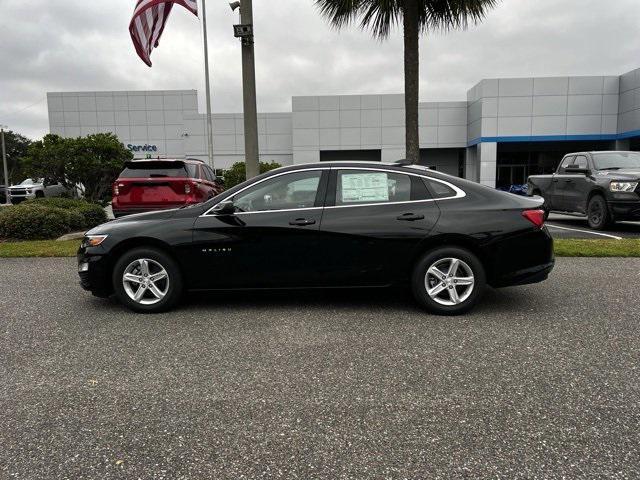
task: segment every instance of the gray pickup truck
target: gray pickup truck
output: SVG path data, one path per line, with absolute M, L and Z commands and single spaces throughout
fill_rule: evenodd
M 564 157 L 554 175 L 535 175 L 528 178 L 527 194 L 531 196 L 539 195 L 544 198 L 546 211 L 583 214 L 587 216 L 589 225 L 592 229 L 603 230 L 616 221 L 627 220 L 640 220 L 640 152 L 605 151 L 601 152 L 582 152 L 569 154 Z

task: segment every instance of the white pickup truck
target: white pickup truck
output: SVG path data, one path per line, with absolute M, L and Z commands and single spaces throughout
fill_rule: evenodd
M 25 200 L 37 198 L 52 197 L 58 197 L 67 191 L 64 186 L 58 183 L 54 184 L 46 182 L 42 179 L 33 179 L 29 178 L 18 184 L 9 187 L 9 194 L 11 203 L 19 203 Z

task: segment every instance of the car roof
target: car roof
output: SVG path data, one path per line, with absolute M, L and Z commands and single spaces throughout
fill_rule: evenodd
M 205 162 L 201 160 L 197 159 L 183 159 L 175 158 L 177 159 L 165 158 L 148 158 L 144 159 L 134 159 L 127 161 L 131 163 L 155 162 L 180 162 L 194 164 L 204 164 Z
M 293 170 L 325 167 L 325 168 L 338 166 L 341 167 L 361 167 L 383 169 L 395 169 L 409 173 L 415 173 L 416 171 L 429 172 L 434 172 L 426 166 L 411 164 L 385 162 L 367 161 L 323 161 L 321 162 L 315 162 L 291 165 L 279 168 L 280 171 L 289 170 Z
M 602 150 L 600 151 L 584 151 L 567 153 L 564 157 L 575 155 L 583 155 L 588 154 L 590 155 L 608 153 L 639 153 L 637 152 L 621 150 Z

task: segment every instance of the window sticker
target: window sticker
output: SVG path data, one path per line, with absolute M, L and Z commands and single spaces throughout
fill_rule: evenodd
M 341 174 L 342 184 L 342 189 L 341 194 L 343 203 L 368 202 L 384 202 L 389 201 L 389 196 L 388 177 L 386 173 L 356 173 L 352 174 Z

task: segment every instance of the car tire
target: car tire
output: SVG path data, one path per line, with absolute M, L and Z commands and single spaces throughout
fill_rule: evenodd
M 158 313 L 169 310 L 177 304 L 182 294 L 183 288 L 182 274 L 176 262 L 166 253 L 161 250 L 149 247 L 140 247 L 126 252 L 118 259 L 113 269 L 112 280 L 115 294 L 122 304 L 133 311 L 141 313 Z M 128 280 L 124 280 L 126 273 Z
M 475 306 L 481 297 L 486 286 L 486 276 L 484 268 L 478 257 L 466 249 L 455 247 L 442 247 L 430 251 L 421 257 L 414 268 L 411 281 L 413 294 L 417 301 L 430 312 L 440 315 L 459 315 L 467 312 Z M 450 270 L 455 260 L 455 271 Z M 439 291 L 433 288 L 440 287 Z
M 588 205 L 587 212 L 588 225 L 591 229 L 598 230 L 604 230 L 611 225 L 612 219 L 605 199 L 600 195 L 594 195 L 590 200 Z
M 40 191 L 36 191 L 35 193 L 35 197 L 38 198 L 43 198 L 45 197 L 44 192 Z

